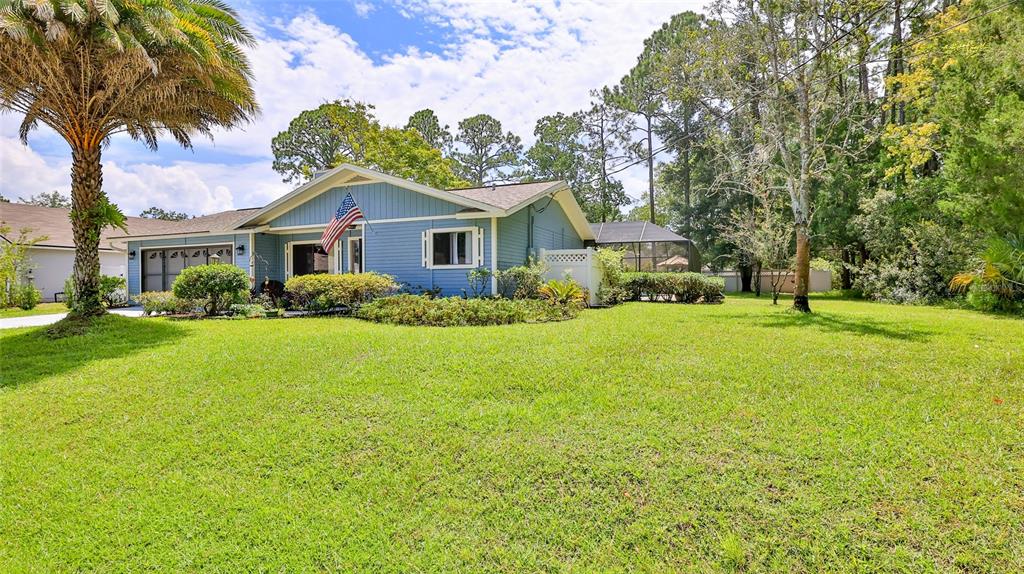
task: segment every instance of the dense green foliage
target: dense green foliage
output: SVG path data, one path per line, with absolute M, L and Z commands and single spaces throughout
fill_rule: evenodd
M 548 269 L 547 264 L 531 259 L 527 265 L 516 266 L 505 269 L 499 269 L 495 274 L 498 293 L 501 297 L 512 299 L 530 299 L 538 297 L 540 287 L 543 283 L 543 278 Z
M 180 272 L 172 286 L 173 295 L 180 299 L 200 302 L 208 315 L 216 315 L 232 304 L 243 300 L 248 296 L 249 278 L 244 270 L 234 265 L 226 264 L 208 264 L 188 267 Z
M 362 102 L 347 100 L 338 100 L 301 113 L 291 121 L 289 128 L 273 137 L 274 170 L 281 174 L 286 182 L 301 182 L 311 179 L 316 172 L 345 163 L 366 167 L 442 189 L 461 186 L 466 182 L 456 174 L 457 166 L 428 141 L 414 126 L 403 129 L 381 125 L 373 113 L 373 106 Z
M 649 301 L 674 301 L 684 303 L 719 303 L 724 300 L 724 279 L 691 272 L 682 273 L 626 272 L 621 275 L 621 288 L 632 295 L 633 300 L 645 299 Z
M 126 279 L 120 276 L 100 275 L 98 285 L 98 294 L 104 306 L 108 308 L 126 306 L 129 302 Z M 74 277 L 68 277 L 64 283 L 64 303 L 68 309 L 73 309 L 75 305 L 76 295 Z
M 1024 322 L 959 310 L 902 307 L 820 298 L 813 316 L 796 315 L 755 298 L 731 297 L 722 305 L 696 306 L 636 303 L 583 312 L 570 322 L 439 329 L 407 328 L 339 318 L 268 321 L 173 321 L 108 317 L 86 337 L 50 341 L 37 330 L 0 330 L 0 501 L 0 554 L 4 571 L 178 571 L 663 572 L 1018 572 L 1022 570 L 1024 465 Z
M 45 240 L 48 236 L 35 236 L 30 229 L 22 229 L 14 236 L 10 227 L 0 220 L 0 235 L 5 238 L 0 240 L 0 309 L 11 307 L 21 307 L 22 301 L 27 301 L 30 296 L 24 286 L 31 286 L 30 275 L 34 268 L 29 253 L 30 248 L 41 241 Z
M 193 313 L 200 307 L 200 304 L 193 300 L 179 298 L 173 292 L 169 291 L 160 292 L 155 291 L 151 292 L 144 292 L 133 297 L 137 303 L 142 306 L 143 312 L 146 316 L 163 314 L 170 314 L 175 315 Z
M 439 326 L 447 327 L 462 326 L 505 325 L 517 323 L 557 321 L 574 318 L 580 311 L 581 305 L 576 302 L 542 301 L 533 299 L 474 298 L 449 297 L 445 298 L 422 295 L 402 294 L 375 300 L 359 308 L 355 316 L 374 322 L 402 325 Z
M 293 305 L 301 309 L 312 311 L 324 311 L 341 308 L 355 308 L 374 299 L 390 294 L 398 288 L 391 276 L 370 272 L 358 274 L 315 274 L 292 277 L 285 283 L 285 292 L 290 298 Z
M 42 297 L 41 292 L 32 285 L 26 283 L 15 285 L 10 288 L 11 292 L 10 297 L 12 304 L 25 311 L 33 310 L 40 302 Z

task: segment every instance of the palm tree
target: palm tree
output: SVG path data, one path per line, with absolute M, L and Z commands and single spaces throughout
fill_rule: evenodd
M 191 147 L 192 135 L 210 135 L 215 127 L 231 127 L 250 120 L 258 113 L 248 60 L 241 48 L 253 44 L 253 37 L 240 23 L 234 10 L 217 0 L 0 0 L 0 108 L 24 114 L 19 136 L 26 144 L 28 133 L 41 122 L 65 138 L 72 151 L 71 218 L 76 248 L 73 276 L 76 293 L 73 316 L 103 314 L 98 288 L 99 274 L 98 246 L 102 228 L 123 225 L 124 217 L 102 191 L 101 149 L 113 134 L 124 133 L 155 151 L 159 135 L 169 134 L 183 147 Z

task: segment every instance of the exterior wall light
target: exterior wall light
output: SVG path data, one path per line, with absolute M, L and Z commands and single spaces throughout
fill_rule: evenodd
M 236 247 L 236 252 L 238 256 L 244 255 L 245 251 L 245 247 L 242 243 Z

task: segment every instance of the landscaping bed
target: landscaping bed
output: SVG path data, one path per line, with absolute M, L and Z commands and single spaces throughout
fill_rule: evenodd
M 405 325 L 443 326 L 500 325 L 520 323 L 560 321 L 576 317 L 582 308 L 580 304 L 563 304 L 534 299 L 477 298 L 471 299 L 457 297 L 437 298 L 421 295 L 404 294 L 375 300 L 359 308 L 355 313 L 356 317 L 374 322 Z

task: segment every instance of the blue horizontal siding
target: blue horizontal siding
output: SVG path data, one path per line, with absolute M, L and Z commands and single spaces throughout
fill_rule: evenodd
M 351 193 L 354 199 L 367 219 L 372 220 L 451 215 L 463 208 L 459 205 L 386 183 L 375 183 L 333 188 L 301 204 L 274 219 L 270 223 L 270 228 L 312 225 L 323 225 L 330 221 L 347 193 Z
M 504 269 L 526 263 L 530 255 L 535 254 L 537 249 L 583 249 L 584 243 L 571 223 L 558 202 L 544 198 L 523 209 L 498 221 L 498 268 Z M 533 221 L 533 245 L 529 242 L 530 220 L 531 216 Z

